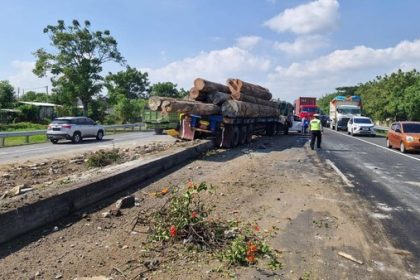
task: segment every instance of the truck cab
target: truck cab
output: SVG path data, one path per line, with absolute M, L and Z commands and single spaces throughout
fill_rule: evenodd
M 330 128 L 337 130 L 347 130 L 347 124 L 351 117 L 361 116 L 361 101 L 359 96 L 353 96 L 347 97 L 341 96 L 337 96 L 331 101 L 330 106 Z

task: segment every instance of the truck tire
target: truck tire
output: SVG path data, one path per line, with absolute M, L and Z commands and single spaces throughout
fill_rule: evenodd
M 240 129 L 240 137 L 239 144 L 242 145 L 246 143 L 247 141 L 247 136 L 248 130 L 247 125 L 242 125 Z
M 273 136 L 275 131 L 275 123 L 271 122 L 267 124 L 266 127 L 266 135 L 269 136 Z
M 253 130 L 253 125 L 251 124 L 250 123 L 247 127 L 247 137 L 246 141 L 247 145 L 249 142 L 250 144 L 252 140 Z
M 233 128 L 233 132 L 231 146 L 232 148 L 238 146 L 240 142 L 239 143 L 240 139 L 240 131 L 239 126 L 235 125 Z

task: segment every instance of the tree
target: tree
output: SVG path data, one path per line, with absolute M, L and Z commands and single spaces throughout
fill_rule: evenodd
M 51 96 L 50 96 L 45 93 L 37 93 L 33 91 L 28 91 L 22 96 L 21 101 L 38 102 L 51 102 L 52 100 Z
M 179 90 L 177 89 L 177 85 L 172 83 L 173 82 L 161 82 L 155 84 L 151 86 L 150 91 L 150 96 L 173 97 L 171 98 L 181 98 L 189 94 L 188 93 L 188 92 L 183 89 Z
M 118 72 L 115 74 L 110 73 L 106 78 L 105 86 L 108 90 L 109 103 L 116 104 L 118 100 L 118 96 L 124 96 L 129 99 L 136 99 L 140 98 L 144 99 L 148 98 L 148 92 L 147 92 L 149 85 L 148 76 L 147 72 L 143 73 L 135 68 L 131 68 L 130 66 L 127 66 L 126 70 Z
M 15 101 L 15 93 L 13 87 L 8 81 L 4 80 L 2 81 L 0 81 L 0 108 L 10 108 Z
M 125 62 L 117 47 L 117 43 L 108 30 L 102 31 L 90 31 L 90 21 L 85 21 L 83 28 L 77 20 L 73 20 L 72 25 L 66 26 L 63 20 L 59 20 L 57 26 L 49 25 L 44 29 L 44 33 L 48 33 L 51 41 L 52 46 L 56 48 L 57 52 L 53 54 L 48 52 L 42 48 L 37 50 L 34 54 L 37 59 L 35 67 L 33 71 L 37 76 L 42 77 L 46 75 L 49 70 L 53 76 L 51 81 L 56 91 L 60 94 L 67 95 L 74 100 L 79 97 L 83 105 L 84 116 L 87 116 L 89 104 L 94 96 L 100 92 L 103 86 L 103 78 L 100 73 L 102 72 L 102 64 L 109 62 L 116 62 L 122 64 Z
M 115 106 L 115 112 L 117 119 L 122 123 L 133 122 L 140 121 L 141 120 L 146 100 L 142 99 L 128 99 L 128 98 L 124 96 L 120 96 L 120 98 Z

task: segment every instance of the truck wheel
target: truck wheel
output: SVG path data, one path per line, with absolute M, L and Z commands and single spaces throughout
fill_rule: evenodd
M 246 143 L 251 143 L 252 139 L 253 131 L 253 125 L 251 124 L 247 126 L 247 136 Z
M 284 128 L 284 134 L 287 135 L 289 134 L 289 127 L 288 126 L 284 126 L 283 130 Z
M 240 138 L 240 130 L 238 126 L 236 124 L 233 128 L 233 133 L 231 145 L 232 148 L 238 146 Z
M 242 145 L 246 143 L 247 137 L 247 125 L 242 125 L 240 129 L 240 137 L 239 144 Z
M 267 124 L 266 127 L 266 135 L 269 136 L 273 136 L 274 134 L 275 128 L 274 126 L 276 125 L 272 122 L 271 122 Z
M 162 135 L 164 130 L 163 128 L 155 128 L 154 130 L 156 135 Z
M 57 144 L 58 143 L 58 139 L 50 139 L 51 143 L 53 144 Z

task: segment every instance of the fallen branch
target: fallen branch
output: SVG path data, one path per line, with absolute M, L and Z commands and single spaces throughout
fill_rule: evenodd
M 345 258 L 357 263 L 361 265 L 363 264 L 363 262 L 346 253 L 340 251 L 339 253 L 338 251 L 338 255 L 339 255 Z

